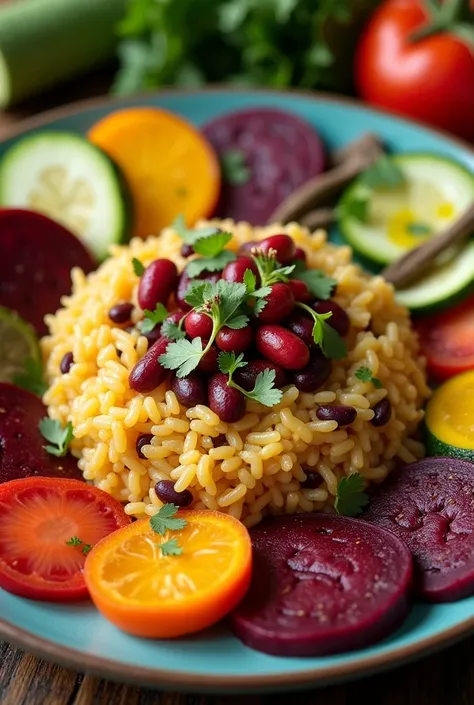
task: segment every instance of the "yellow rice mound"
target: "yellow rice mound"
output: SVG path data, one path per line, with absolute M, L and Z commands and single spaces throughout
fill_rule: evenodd
M 307 254 L 308 266 L 324 270 L 339 282 L 335 299 L 348 313 L 351 323 L 346 360 L 334 362 L 331 377 L 317 393 L 301 393 L 293 386 L 286 387 L 280 404 L 272 409 L 248 400 L 245 418 L 234 424 L 225 424 L 207 407 L 183 408 L 165 383 L 148 395 L 137 394 L 127 385 L 130 371 L 147 350 L 147 338 L 114 326 L 108 318 L 109 308 L 122 301 L 136 301 L 138 281 L 131 260 L 136 257 L 146 266 L 159 256 L 173 259 L 181 271 L 186 262 L 180 255 L 181 239 L 169 228 L 158 237 L 132 240 L 128 246 L 113 246 L 110 258 L 88 277 L 74 269 L 72 296 L 63 298 L 63 308 L 46 319 L 51 333 L 41 342 L 50 386 L 44 397 L 50 416 L 64 423 L 71 420 L 74 430 L 73 450 L 85 478 L 123 502 L 127 513 L 134 516 L 152 515 L 161 505 L 153 489 L 158 480 L 172 479 L 178 492 L 188 487 L 194 495 L 194 507 L 225 511 L 252 527 L 265 515 L 321 510 L 331 512 L 339 478 L 354 472 L 361 473 L 368 482 L 381 480 L 400 462 L 410 463 L 423 455 L 423 445 L 413 438 L 429 391 L 425 381 L 424 360 L 419 357 L 417 339 L 411 328 L 408 311 L 395 302 L 393 288 L 379 276 L 371 277 L 351 262 L 351 249 L 327 243 L 324 231 L 313 233 L 295 224 L 254 228 L 244 223 L 212 221 L 234 235 L 229 247 L 236 250 L 245 241 L 261 239 L 276 232 L 287 232 Z M 317 404 L 345 403 L 357 409 L 357 419 L 350 427 L 338 428 L 336 421 L 319 421 L 316 415 Z M 371 424 L 373 406 L 387 396 L 393 409 L 390 422 L 378 429 Z M 382 389 L 357 379 L 354 372 L 364 364 L 382 381 Z M 320 474 L 323 482 L 315 489 L 303 489 L 307 469 Z M 147 459 L 138 458 L 135 446 L 139 434 L 153 434 L 152 443 L 141 450 Z M 60 374 L 60 359 L 71 350 L 75 363 L 68 374 Z M 142 318 L 137 306 L 134 321 Z

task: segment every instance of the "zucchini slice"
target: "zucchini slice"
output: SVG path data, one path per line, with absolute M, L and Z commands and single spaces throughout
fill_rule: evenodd
M 97 259 L 102 260 L 107 256 L 109 245 L 123 241 L 128 238 L 130 221 L 130 202 L 123 178 L 110 158 L 80 135 L 66 132 L 38 132 L 23 138 L 6 151 L 0 163 L 0 205 L 10 207 L 21 207 L 42 212 L 62 224 L 80 238 Z
M 436 389 L 426 407 L 425 426 L 426 444 L 429 455 L 451 457 L 474 461 L 474 370 L 457 375 L 453 377 Z

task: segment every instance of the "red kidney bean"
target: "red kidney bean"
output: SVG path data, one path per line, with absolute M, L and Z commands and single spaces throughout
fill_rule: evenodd
M 275 370 L 275 379 L 274 383 L 277 388 L 283 387 L 286 383 L 287 377 L 284 371 L 277 365 L 265 359 L 257 359 L 249 362 L 247 366 L 238 369 L 234 375 L 234 378 L 237 384 L 247 391 L 253 390 L 257 376 L 266 369 Z
M 253 248 L 259 245 L 258 244 L 257 242 L 252 240 L 245 243 L 240 246 L 238 251 L 239 255 L 242 254 L 246 254 L 250 253 Z
M 223 422 L 232 423 L 239 421 L 244 416 L 246 407 L 244 395 L 238 390 L 227 385 L 228 376 L 221 373 L 216 373 L 209 381 L 208 388 L 209 406 L 219 417 Z
M 216 344 L 219 349 L 226 352 L 233 352 L 238 354 L 246 350 L 251 344 L 253 336 L 252 330 L 250 326 L 246 326 L 245 328 L 235 330 L 227 327 L 222 328 L 216 336 Z
M 109 310 L 108 315 L 109 319 L 114 323 L 119 324 L 126 324 L 130 322 L 132 313 L 134 308 L 133 303 L 126 303 L 118 304 L 114 306 Z
M 71 352 L 67 352 L 63 357 L 60 364 L 60 370 L 62 374 L 67 374 L 70 370 L 71 368 L 74 363 L 73 353 Z
M 181 248 L 181 253 L 182 257 L 187 258 L 194 254 L 194 249 L 192 245 L 184 243 Z
M 371 420 L 372 425 L 376 427 L 382 426 L 389 422 L 392 414 L 392 409 L 390 401 L 386 398 L 384 398 L 373 406 L 374 416 Z
M 221 273 L 211 273 L 205 272 L 193 279 L 189 277 L 185 269 L 184 269 L 180 276 L 176 292 L 176 299 L 179 306 L 185 312 L 189 311 L 193 308 L 185 301 L 185 297 L 193 281 L 208 281 L 215 284 L 221 277 Z
M 291 279 L 288 281 L 288 285 L 292 291 L 296 301 L 307 302 L 312 301 L 313 297 L 306 283 L 300 280 L 296 279 Z
M 303 368 L 308 364 L 310 355 L 308 346 L 299 338 L 290 331 L 283 327 L 278 325 L 262 325 L 257 331 L 256 336 L 256 345 L 259 353 L 284 369 L 295 370 Z
M 166 348 L 171 341 L 163 336 L 147 351 L 147 352 L 137 363 L 132 370 L 129 376 L 129 384 L 132 389 L 140 393 L 146 393 L 152 391 L 162 383 L 166 378 L 170 371 L 162 366 L 159 362 L 159 357 L 166 352 Z
M 169 480 L 160 480 L 155 486 L 155 492 L 158 498 L 161 501 L 166 504 L 174 504 L 181 508 L 187 507 L 191 505 L 193 501 L 193 495 L 188 489 L 178 492 L 174 489 L 174 482 Z
M 150 445 L 153 438 L 153 434 L 141 434 L 138 438 L 136 442 L 136 450 L 138 457 L 142 459 L 146 459 L 146 457 L 142 451 L 143 446 Z
M 218 367 L 218 350 L 213 344 L 208 351 L 201 359 L 196 369 L 198 371 L 205 374 L 211 374 L 217 371 Z M 207 345 L 209 340 L 202 340 L 203 350 Z
M 276 283 L 271 286 L 271 292 L 265 297 L 266 303 L 265 307 L 258 316 L 258 321 L 262 323 L 276 323 L 281 321 L 291 314 L 295 306 L 295 299 L 291 289 L 286 283 Z
M 200 404 L 207 404 L 207 384 L 203 377 L 195 372 L 191 372 L 188 376 L 181 378 L 174 375 L 171 382 L 171 388 L 180 403 L 187 407 L 191 407 Z
M 297 309 L 291 315 L 285 323 L 289 330 L 302 339 L 304 343 L 310 347 L 314 347 L 315 343 L 314 344 L 313 332 L 314 322 L 312 318 L 310 318 L 308 314 L 301 310 Z
M 178 324 L 185 315 L 185 311 L 176 311 L 167 316 L 167 317 L 163 322 L 163 323 L 168 322 Z
M 294 385 L 301 391 L 307 393 L 313 392 L 320 388 L 327 380 L 331 374 L 332 366 L 331 360 L 320 354 L 315 354 L 306 367 L 296 372 L 293 378 Z
M 244 275 L 247 270 L 251 270 L 257 277 L 258 273 L 258 269 L 256 263 L 252 258 L 246 256 L 242 256 L 227 264 L 222 273 L 222 278 L 229 282 L 244 282 Z
M 312 307 L 318 313 L 326 313 L 331 312 L 332 316 L 325 321 L 328 324 L 338 332 L 340 336 L 344 337 L 348 333 L 350 326 L 350 320 L 347 314 L 336 302 L 329 300 L 315 302 Z
M 316 416 L 321 420 L 336 420 L 339 426 L 345 426 L 354 422 L 357 416 L 356 408 L 346 405 L 320 405 L 316 411 Z
M 304 263 L 306 266 L 307 257 L 305 251 L 300 247 L 296 247 L 294 257 L 294 259 Z
M 301 487 L 305 489 L 316 489 L 320 487 L 323 482 L 323 478 L 318 472 L 312 471 L 304 467 L 303 469 L 307 477 L 301 484 Z
M 294 260 L 296 249 L 293 239 L 289 236 L 285 234 L 277 234 L 266 238 L 256 245 L 256 246 L 266 254 L 271 249 L 276 250 L 276 259 L 283 265 L 291 264 Z
M 142 309 L 154 310 L 158 302 L 166 303 L 170 295 L 176 288 L 178 281 L 178 272 L 175 264 L 170 259 L 157 259 L 147 267 L 140 280 L 138 291 L 138 300 L 139 304 Z
M 192 339 L 197 337 L 206 338 L 210 338 L 213 328 L 213 323 L 211 318 L 206 314 L 195 311 L 191 311 L 187 316 L 184 325 L 186 332 Z

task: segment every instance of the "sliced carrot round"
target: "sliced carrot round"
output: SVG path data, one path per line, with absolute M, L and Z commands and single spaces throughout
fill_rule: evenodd
M 153 531 L 148 519 L 141 520 L 105 538 L 92 550 L 87 559 L 84 574 L 91 597 L 98 610 L 117 627 L 136 636 L 155 638 L 171 638 L 198 631 L 219 621 L 239 603 L 249 587 L 251 575 L 251 542 L 246 528 L 235 519 L 222 513 L 203 510 L 179 511 L 177 517 L 185 519 L 187 523 L 183 529 L 160 535 Z M 165 556 L 161 546 L 174 538 L 178 544 L 181 554 Z
M 88 134 L 89 139 L 108 154 L 121 169 L 131 190 L 134 203 L 134 234 L 141 237 L 156 234 L 171 223 L 178 214 L 183 214 L 188 226 L 192 226 L 198 219 L 209 216 L 216 205 L 220 189 L 220 172 L 218 160 L 211 146 L 199 132 L 182 118 L 161 109 L 149 108 L 131 108 L 112 113 L 93 126 Z

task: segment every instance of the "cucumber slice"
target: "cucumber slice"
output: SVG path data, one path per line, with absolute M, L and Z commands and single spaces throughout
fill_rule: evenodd
M 470 371 L 454 376 L 435 390 L 426 407 L 425 424 L 425 441 L 429 455 L 450 457 L 474 461 L 474 427 L 472 423 L 473 412 L 472 403 L 474 388 L 474 371 Z
M 461 165 L 451 159 L 431 154 L 404 154 L 392 157 L 393 162 L 401 169 L 405 177 L 405 183 L 393 189 L 369 190 L 361 177 L 355 180 L 342 195 L 338 208 L 341 214 L 339 222 L 341 233 L 352 247 L 370 260 L 384 264 L 395 261 L 406 252 L 444 229 L 474 201 L 474 175 Z M 363 222 L 353 214 L 355 204 L 369 198 L 366 217 Z
M 130 215 L 129 202 L 122 177 L 110 158 L 80 135 L 66 132 L 40 132 L 24 138 L 12 146 L 5 154 L 0 163 L 0 205 L 11 207 L 21 207 L 42 212 L 65 226 L 82 240 L 92 253 L 100 260 L 106 257 L 110 244 L 123 242 L 128 235 Z
M 470 241 L 465 246 L 453 248 L 443 254 L 438 263 L 430 272 L 411 285 L 403 289 L 397 290 L 395 296 L 397 301 L 411 310 L 415 314 L 428 314 L 452 306 L 454 302 L 462 298 L 472 286 L 474 282 L 474 242 Z

